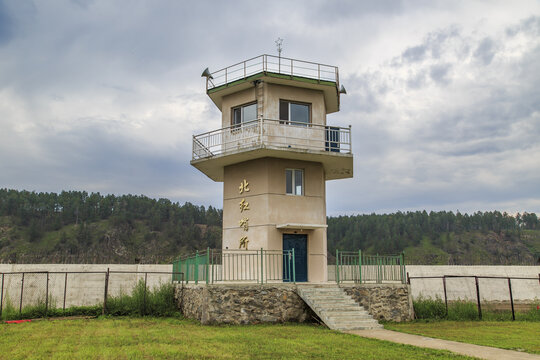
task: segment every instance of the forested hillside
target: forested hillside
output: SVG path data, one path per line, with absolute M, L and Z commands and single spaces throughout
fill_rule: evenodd
M 59 194 L 0 189 L 0 263 L 135 263 L 165 263 L 182 253 L 190 253 L 197 249 L 221 247 L 221 231 L 222 211 L 211 207 L 174 203 L 166 199 L 155 200 L 147 197 L 130 195 L 118 196 L 76 191 L 65 191 Z M 363 250 L 370 253 L 393 254 L 404 251 L 408 263 L 425 264 L 535 264 L 540 256 L 540 222 L 535 214 L 519 214 L 515 217 L 499 212 L 479 212 L 471 215 L 448 212 L 423 212 L 328 217 L 328 243 L 330 262 L 336 250 Z
M 156 200 L 143 196 L 126 195 L 122 196 L 106 195 L 76 191 L 57 193 L 40 193 L 0 189 L 0 262 L 36 263 L 43 262 L 100 263 L 150 263 L 167 262 L 180 253 L 208 247 L 221 247 L 221 227 L 222 211 L 211 207 L 197 206 L 187 203 L 181 205 L 165 199 Z
M 328 245 L 330 254 L 335 254 L 335 249 L 361 249 L 371 253 L 386 254 L 404 252 L 408 264 L 533 264 L 538 263 L 540 255 L 540 222 L 535 213 L 518 214 L 514 216 L 496 211 L 490 212 L 478 212 L 471 215 L 444 211 L 436 212 L 413 212 L 378 215 L 374 214 L 367 215 L 328 217 Z

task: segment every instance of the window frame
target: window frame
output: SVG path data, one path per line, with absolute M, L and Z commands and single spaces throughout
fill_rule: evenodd
M 253 121 L 257 120 L 257 101 L 253 101 L 239 105 L 231 107 L 231 111 L 230 124 L 231 128 L 236 129 L 240 128 L 246 122 L 244 119 L 244 113 L 242 109 L 249 106 L 254 105 L 255 105 L 255 115 L 256 115 L 255 119 L 247 120 L 249 121 Z M 240 123 L 235 123 L 235 110 L 238 110 L 236 109 L 240 109 Z
M 278 109 L 280 124 L 284 124 L 298 126 L 312 126 L 312 103 L 297 101 L 283 99 L 279 99 L 279 109 Z M 294 122 L 291 118 L 291 104 L 302 105 L 307 106 L 308 110 L 308 122 L 304 123 L 305 122 Z M 281 109 L 282 103 L 287 103 L 287 119 L 281 119 Z
M 305 192 L 305 173 L 304 169 L 285 168 L 285 193 L 286 195 L 297 196 L 304 196 Z M 301 172 L 302 182 L 300 186 L 301 188 L 301 192 L 300 194 L 296 193 L 297 184 L 296 183 L 296 172 Z M 291 188 L 292 192 L 291 193 L 287 192 L 287 172 L 290 171 L 291 173 Z

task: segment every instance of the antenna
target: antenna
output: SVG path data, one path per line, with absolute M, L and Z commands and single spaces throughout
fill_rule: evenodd
M 283 38 L 282 40 L 279 36 L 275 42 L 277 49 L 278 53 L 278 57 L 281 57 L 282 48 Z

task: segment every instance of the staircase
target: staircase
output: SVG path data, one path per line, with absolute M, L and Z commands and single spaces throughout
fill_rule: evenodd
M 298 286 L 297 289 L 298 294 L 329 328 L 335 330 L 345 330 L 376 329 L 383 328 L 363 307 L 358 304 L 338 286 L 327 287 L 305 286 Z

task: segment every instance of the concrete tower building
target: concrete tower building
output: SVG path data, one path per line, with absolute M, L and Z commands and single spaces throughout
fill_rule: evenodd
M 345 90 L 340 87 L 337 67 L 267 55 L 262 55 L 211 73 L 204 71 L 207 78 L 207 94 L 222 113 L 221 129 L 193 136 L 193 151 L 191 164 L 213 180 L 223 182 L 223 251 L 280 250 L 294 249 L 295 281 L 327 282 L 327 238 L 325 181 L 353 177 L 353 160 L 350 129 L 327 125 L 327 114 L 339 111 L 341 94 Z

